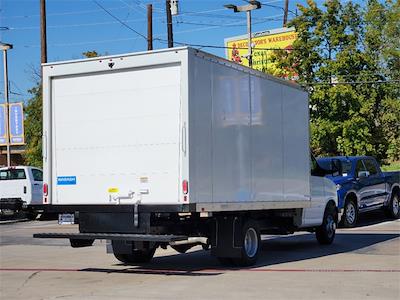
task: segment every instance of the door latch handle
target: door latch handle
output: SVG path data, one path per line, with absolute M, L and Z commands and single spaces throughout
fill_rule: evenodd
M 113 199 L 116 200 L 129 200 L 134 198 L 134 196 L 135 192 L 131 191 L 130 191 L 127 196 L 114 196 Z

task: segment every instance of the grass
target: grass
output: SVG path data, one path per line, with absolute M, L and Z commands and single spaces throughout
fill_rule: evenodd
M 388 165 L 385 165 L 381 167 L 383 171 L 400 171 L 400 161 L 395 161 L 397 162 L 392 162 Z

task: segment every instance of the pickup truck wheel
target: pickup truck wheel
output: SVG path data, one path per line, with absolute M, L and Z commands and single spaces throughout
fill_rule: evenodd
M 125 264 L 129 264 L 144 263 L 150 262 L 153 257 L 157 247 L 153 247 L 155 248 L 144 250 L 135 250 L 130 254 L 126 254 L 114 253 L 115 258 L 121 262 Z
M 233 262 L 238 266 L 250 266 L 255 264 L 258 258 L 260 250 L 261 243 L 261 239 L 259 229 L 257 223 L 249 219 L 245 224 L 242 231 L 241 238 L 242 244 L 241 257 L 237 258 L 233 258 Z
M 342 217 L 342 222 L 341 222 L 344 227 L 350 228 L 355 226 L 358 220 L 358 211 L 357 206 L 353 200 L 347 200 L 344 209 L 344 213 Z
M 400 203 L 400 198 L 398 194 L 393 194 L 393 196 L 392 196 L 388 206 L 386 209 L 386 211 L 387 215 L 391 218 L 398 219 L 400 216 L 400 207 L 399 209 Z
M 323 222 L 321 226 L 317 228 L 316 233 L 316 237 L 318 242 L 323 245 L 328 245 L 332 243 L 335 237 L 336 225 L 337 220 L 335 207 L 333 205 L 329 205 L 325 210 Z

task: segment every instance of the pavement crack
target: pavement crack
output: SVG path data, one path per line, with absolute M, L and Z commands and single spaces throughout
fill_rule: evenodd
M 17 292 L 21 291 L 26 284 L 39 273 L 42 271 L 37 271 L 33 273 L 22 283 L 22 284 L 18 289 L 17 291 L 19 291 Z

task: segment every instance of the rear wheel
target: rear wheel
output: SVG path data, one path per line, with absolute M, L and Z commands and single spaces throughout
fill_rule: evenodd
M 348 228 L 353 227 L 355 226 L 358 220 L 358 209 L 356 203 L 356 201 L 352 200 L 347 200 L 344 209 L 344 214 L 343 214 L 341 223 L 343 226 Z
M 386 207 L 386 214 L 391 218 L 398 219 L 400 216 L 400 199 L 399 194 L 395 193 L 397 194 L 393 194 L 389 203 L 388 207 Z
M 114 253 L 115 258 L 121 262 L 125 264 L 129 264 L 144 263 L 150 262 L 154 255 L 156 248 L 152 248 L 154 249 L 142 250 L 135 250 L 130 254 L 124 254 Z
M 145 263 L 150 262 L 154 255 L 158 245 L 153 245 L 146 248 L 140 249 L 134 249 L 134 243 L 128 245 L 124 248 L 121 248 L 121 241 L 112 241 L 113 252 L 116 259 L 125 264 L 132 264 Z
M 259 229 L 257 223 L 251 220 L 250 220 L 245 223 L 241 235 L 242 248 L 240 257 L 232 259 L 235 264 L 239 266 L 250 266 L 255 264 L 258 258 L 260 250 L 261 245 L 261 241 Z
M 334 239 L 335 235 L 337 219 L 336 208 L 332 205 L 328 205 L 325 211 L 324 216 L 323 222 L 321 226 L 317 228 L 316 233 L 316 237 L 318 242 L 323 245 L 328 245 L 332 243 Z

